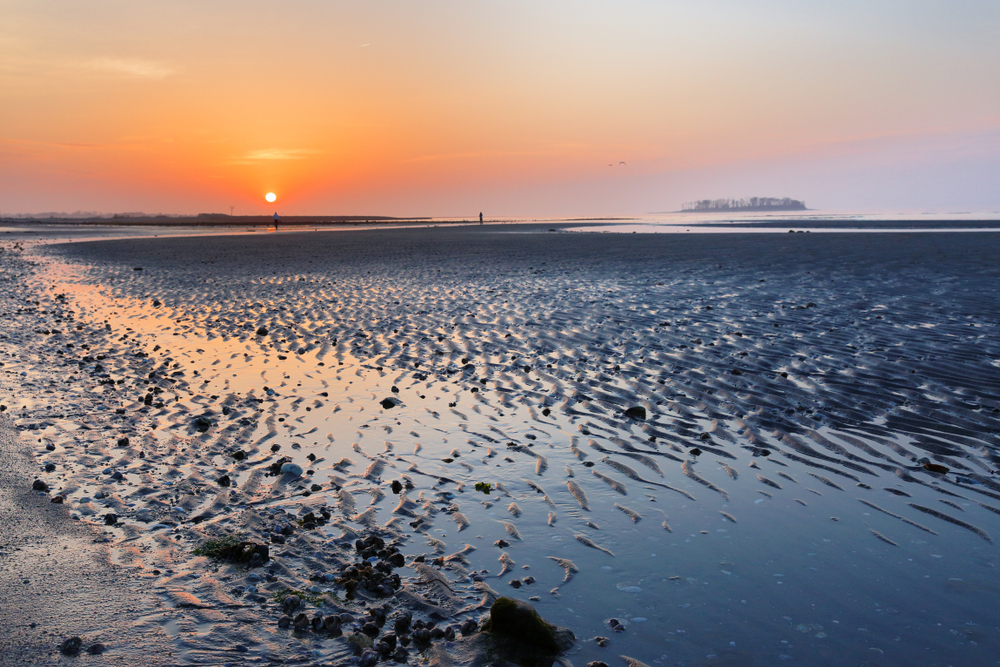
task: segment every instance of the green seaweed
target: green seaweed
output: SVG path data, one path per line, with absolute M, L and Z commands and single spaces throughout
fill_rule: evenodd
M 244 541 L 242 535 L 225 535 L 219 538 L 207 540 L 193 550 L 193 554 L 197 556 L 202 556 L 218 560 L 226 559 L 226 555 L 238 548 L 240 544 Z
M 293 595 L 297 596 L 301 600 L 312 604 L 315 606 L 319 606 L 325 602 L 329 602 L 331 599 L 335 600 L 339 599 L 336 593 L 313 594 L 293 589 L 285 589 L 272 594 L 271 599 L 279 604 L 283 603 L 286 598 Z

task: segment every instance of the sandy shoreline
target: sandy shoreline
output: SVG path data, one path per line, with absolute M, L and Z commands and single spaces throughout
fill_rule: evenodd
M 995 473 L 1000 402 L 996 234 L 829 235 L 644 237 L 550 232 L 547 224 L 502 230 L 476 227 L 101 241 L 22 251 L 4 243 L 4 276 L 12 286 L 0 398 L 39 461 L 56 467 L 42 476 L 72 514 L 110 536 L 111 556 L 157 600 L 133 630 L 171 645 L 177 664 L 321 664 L 352 659 L 353 648 L 342 638 L 279 629 L 276 595 L 286 588 L 312 593 L 321 612 L 350 614 L 344 632 L 387 601 L 445 625 L 480 618 L 498 593 L 533 601 L 545 617 L 578 633 L 571 664 L 630 655 L 650 664 L 700 660 L 823 664 L 833 654 L 865 658 L 874 644 L 853 628 L 872 625 L 910 639 L 902 645 L 877 644 L 896 661 L 929 655 L 976 660 L 999 646 L 994 628 L 960 644 L 932 629 L 1000 587 L 993 565 L 1000 489 Z M 354 541 L 376 533 L 405 555 L 400 593 L 359 604 L 336 581 L 356 555 Z M 190 551 L 204 540 L 235 532 L 269 545 L 271 558 L 255 581 L 236 565 L 219 567 Z M 870 594 L 897 610 L 910 604 L 899 576 L 943 582 L 926 617 L 899 623 L 848 604 Z M 460 631 L 455 641 L 436 642 L 436 661 L 469 659 Z M 892 550 L 921 554 L 917 571 L 894 571 Z M 885 588 L 853 579 L 852 558 L 888 581 Z M 284 457 L 308 474 L 270 476 L 267 469 Z M 130 643 L 116 639 L 105 656 L 127 655 Z M 648 419 L 629 419 L 623 410 L 642 405 Z M 472 488 L 479 480 L 497 485 L 489 497 Z M 842 593 L 829 597 L 823 582 L 837 581 Z M 969 612 L 977 628 L 987 622 L 985 613 Z M 778 640 L 793 631 L 798 650 Z M 852 635 L 836 627 L 851 615 Z M 304 529 L 308 512 L 324 519 Z M 593 640 L 610 635 L 608 650 Z M 111 511 L 119 524 L 102 526 Z

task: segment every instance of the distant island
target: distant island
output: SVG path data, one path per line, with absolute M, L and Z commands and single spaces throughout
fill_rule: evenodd
M 780 211 L 806 211 L 805 202 L 787 198 L 751 197 L 742 199 L 726 199 L 702 200 L 684 204 L 681 212 L 757 212 Z

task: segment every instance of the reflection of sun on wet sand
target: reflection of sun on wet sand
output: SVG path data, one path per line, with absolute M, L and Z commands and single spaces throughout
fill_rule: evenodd
M 40 478 L 74 516 L 109 538 L 114 561 L 147 577 L 163 606 L 145 611 L 135 630 L 167 634 L 183 665 L 237 652 L 249 660 L 343 661 L 354 655 L 475 664 L 479 631 L 499 595 L 530 601 L 547 620 L 576 632 L 575 663 L 633 654 L 645 663 L 702 660 L 706 654 L 765 663 L 790 630 L 803 633 L 781 654 L 803 659 L 831 650 L 856 663 L 870 658 L 854 629 L 870 627 L 901 642 L 878 644 L 896 663 L 927 661 L 928 651 L 974 664 L 995 649 L 995 640 L 927 648 L 925 637 L 952 615 L 989 623 L 965 598 L 919 596 L 927 617 L 871 616 L 870 598 L 898 610 L 918 603 L 912 580 L 939 582 L 974 571 L 987 591 L 1000 585 L 990 563 L 1000 501 L 995 433 L 1000 409 L 996 234 L 638 236 L 551 233 L 549 224 L 498 230 L 486 227 L 107 241 L 21 251 L 6 243 L 0 261 L 21 296 L 8 298 L 2 396 L 12 420 L 35 445 Z M 912 559 L 902 571 L 885 559 L 900 552 Z

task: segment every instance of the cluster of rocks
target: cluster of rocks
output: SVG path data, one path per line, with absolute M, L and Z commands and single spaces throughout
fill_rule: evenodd
M 355 541 L 355 548 L 361 559 L 358 563 L 344 566 L 339 577 L 335 581 L 345 587 L 348 599 L 352 598 L 359 588 L 376 597 L 390 597 L 401 587 L 401 578 L 391 570 L 405 565 L 405 559 L 396 546 L 387 545 L 381 537 L 373 535 Z

